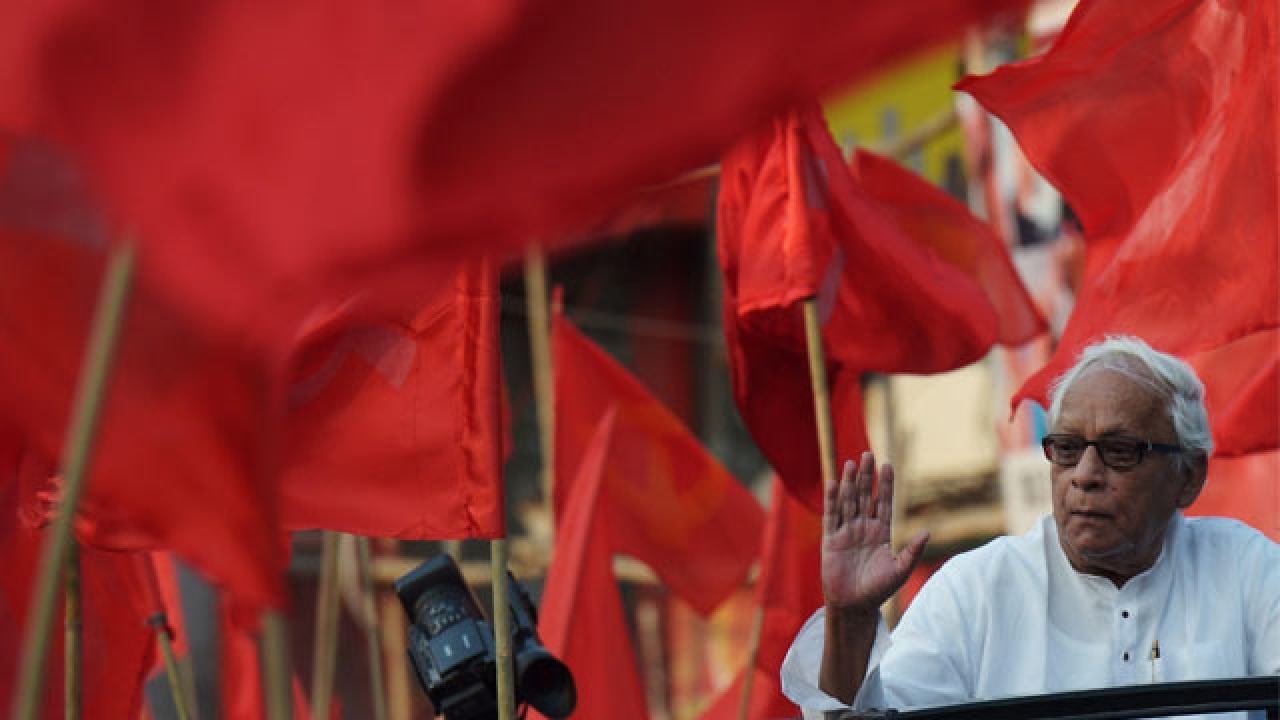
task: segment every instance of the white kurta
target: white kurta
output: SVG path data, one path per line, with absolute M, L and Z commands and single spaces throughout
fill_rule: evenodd
M 1280 546 L 1245 524 L 1221 518 L 1184 518 L 1178 512 L 1170 523 L 1160 557 L 1152 567 L 1117 589 L 1108 579 L 1075 572 L 1061 549 L 1052 517 L 1045 517 L 1025 536 L 1000 538 L 950 560 L 926 583 L 890 637 L 882 620 L 855 708 L 904 708 L 1150 682 L 1280 674 Z M 824 636 L 824 613 L 821 609 L 801 628 L 780 670 L 784 693 L 812 719 L 847 706 L 817 688 Z M 1151 661 L 1151 648 L 1158 641 L 1160 659 Z

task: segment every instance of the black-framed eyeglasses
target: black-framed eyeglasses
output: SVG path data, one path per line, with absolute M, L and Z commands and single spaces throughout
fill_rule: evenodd
M 1077 465 L 1088 446 L 1095 446 L 1103 464 L 1111 469 L 1120 471 L 1132 469 L 1141 463 L 1150 452 L 1170 453 L 1182 452 L 1184 448 L 1178 445 L 1156 443 L 1145 439 L 1123 436 L 1107 436 L 1087 441 L 1083 436 L 1071 434 L 1049 434 L 1044 437 L 1041 443 L 1046 457 L 1049 461 L 1061 466 L 1071 467 Z

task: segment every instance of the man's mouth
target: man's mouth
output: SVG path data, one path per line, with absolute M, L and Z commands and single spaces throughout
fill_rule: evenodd
M 1089 510 L 1075 510 L 1070 512 L 1071 516 L 1094 519 L 1109 519 L 1113 517 L 1111 513 L 1107 513 Z

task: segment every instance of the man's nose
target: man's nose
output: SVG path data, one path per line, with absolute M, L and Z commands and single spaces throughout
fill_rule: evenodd
M 1091 445 L 1086 447 L 1078 462 L 1071 472 L 1071 484 L 1081 490 L 1097 490 L 1104 486 L 1107 469 L 1096 446 Z

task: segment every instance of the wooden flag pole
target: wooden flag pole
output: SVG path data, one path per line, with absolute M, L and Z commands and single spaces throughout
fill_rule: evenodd
M 63 492 L 61 505 L 45 541 L 33 591 L 22 653 L 12 716 L 16 720 L 34 720 L 41 690 L 59 579 L 65 568 L 71 542 L 72 525 L 84 484 L 85 473 L 96 435 L 103 399 L 131 286 L 135 257 L 131 242 L 111 252 L 99 297 L 85 358 L 82 365 L 68 433 L 62 454 Z
M 81 565 L 78 542 L 72 541 L 68 549 L 64 593 L 64 717 L 68 720 L 80 720 L 82 706 L 82 641 L 83 637 Z
M 269 610 L 262 613 L 260 649 L 264 690 L 268 719 L 273 720 L 292 720 L 292 713 L 286 628 L 284 617 L 279 610 Z
M 544 501 L 549 517 L 553 516 L 553 497 L 555 460 L 554 425 L 554 381 L 550 342 L 550 328 L 548 306 L 547 276 L 544 257 L 541 248 L 531 244 L 526 254 L 524 270 L 528 332 L 530 340 L 534 392 L 537 415 L 541 457 L 540 484 Z
M 191 707 L 186 693 L 173 648 L 173 640 L 172 633 L 168 625 L 167 615 L 162 612 L 147 620 L 155 629 L 160 645 L 165 666 L 166 676 L 179 720 L 191 720 Z
M 830 398 L 818 306 L 816 298 L 810 298 L 803 301 L 804 316 L 808 354 L 815 409 L 815 415 L 821 459 L 822 482 L 824 490 L 836 481 L 836 455 L 834 431 L 831 415 Z
M 504 537 L 490 540 L 492 582 L 493 614 L 496 655 L 496 672 L 498 715 L 499 720 L 512 720 L 515 716 L 514 687 L 514 666 L 512 660 L 512 646 L 510 608 L 508 601 L 508 540 Z
M 318 718 L 328 718 L 332 695 L 334 676 L 336 668 L 338 641 L 339 601 L 338 573 L 340 568 L 340 533 L 326 530 L 322 534 L 322 560 L 316 604 L 311 706 L 312 714 Z
M 380 626 L 376 598 L 376 588 L 373 574 L 371 544 L 368 537 L 355 536 L 358 571 L 360 579 L 363 621 L 366 633 L 369 661 L 369 679 L 373 703 L 374 720 L 387 720 L 388 716 L 386 693 L 382 667 L 382 647 L 380 639 Z

